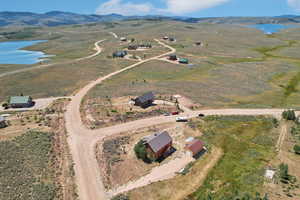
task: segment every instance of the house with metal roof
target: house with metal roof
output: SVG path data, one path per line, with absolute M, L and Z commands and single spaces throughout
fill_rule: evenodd
M 184 64 L 188 64 L 189 62 L 189 60 L 185 58 L 180 58 L 179 61 L 179 63 Z
M 122 58 L 126 56 L 127 55 L 127 51 L 117 51 L 113 53 L 113 58 Z
M 134 100 L 136 106 L 139 106 L 143 108 L 146 108 L 152 105 L 155 99 L 155 96 L 153 92 L 149 92 L 144 94 L 143 95 L 136 98 Z
M 12 108 L 27 108 L 33 106 L 34 104 L 31 97 L 29 96 L 12 96 L 11 98 L 10 96 L 9 102 L 9 106 Z
M 168 132 L 166 131 L 160 133 L 156 133 L 150 136 L 144 138 L 144 140 L 148 156 L 150 158 L 154 160 L 156 160 L 160 158 L 165 155 L 165 153 L 169 152 L 171 150 L 172 146 L 172 139 Z
M 0 128 L 2 128 L 6 127 L 6 122 L 4 117 L 2 116 L 0 116 Z

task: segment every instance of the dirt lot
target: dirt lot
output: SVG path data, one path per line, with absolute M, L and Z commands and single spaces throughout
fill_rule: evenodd
M 199 133 L 197 133 L 190 128 L 183 124 L 178 124 L 172 123 L 159 126 L 139 130 L 132 132 L 125 133 L 119 136 L 115 137 L 111 137 L 98 144 L 96 150 L 99 164 L 102 171 L 103 176 L 104 174 L 105 185 L 107 189 L 111 189 L 116 188 L 129 182 L 136 180 L 141 177 L 149 173 L 153 168 L 164 164 L 172 160 L 178 156 L 183 152 L 184 148 L 184 141 L 187 137 L 199 135 Z M 168 131 L 173 139 L 173 146 L 177 151 L 160 163 L 147 164 L 142 161 L 137 159 L 133 150 L 134 146 L 142 137 L 164 130 Z
M 88 127 L 93 129 L 96 128 L 105 127 L 126 122 L 144 118 L 157 116 L 161 115 L 165 113 L 170 113 L 179 110 L 175 105 L 165 104 L 157 104 L 144 109 L 137 106 L 134 106 L 131 100 L 135 96 L 129 96 L 112 98 L 108 96 L 105 98 L 99 98 L 89 99 L 85 101 L 81 109 L 82 116 L 84 120 Z M 158 96 L 162 99 L 166 99 L 168 98 L 160 95 Z

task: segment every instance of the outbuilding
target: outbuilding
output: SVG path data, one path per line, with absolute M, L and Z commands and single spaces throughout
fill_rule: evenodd
M 9 106 L 12 108 L 27 108 L 33 106 L 34 104 L 31 97 L 29 96 L 11 96 L 9 102 Z
M 155 99 L 155 96 L 153 92 L 149 92 L 144 94 L 143 95 L 136 98 L 134 100 L 136 106 L 139 106 L 143 108 L 146 108 L 152 105 Z
M 194 139 L 188 142 L 187 143 L 185 147 L 186 150 L 190 152 L 193 157 L 197 156 L 200 152 L 204 150 L 204 144 L 201 140 L 197 139 Z
M 4 117 L 2 116 L 0 116 L 0 128 L 5 128 L 6 126 L 6 122 Z
M 168 153 L 171 150 L 172 146 L 172 139 L 168 132 L 166 131 L 160 133 L 156 133 L 150 136 L 144 138 L 144 140 L 146 147 L 147 153 L 149 158 L 156 160 L 162 157 Z
M 168 59 L 174 61 L 178 60 L 177 59 L 177 55 L 176 54 L 173 54 L 169 55 Z

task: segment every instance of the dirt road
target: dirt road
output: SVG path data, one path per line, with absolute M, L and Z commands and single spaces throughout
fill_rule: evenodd
M 113 32 L 109 32 L 113 37 L 117 39 L 118 37 L 118 35 L 117 34 Z
M 276 145 L 276 149 L 279 153 L 280 154 L 282 150 L 282 146 L 284 142 L 285 138 L 288 133 L 288 126 L 286 122 L 282 122 L 281 125 L 281 129 L 279 137 Z
M 95 47 L 96 53 L 92 54 L 92 55 L 80 58 L 77 59 L 64 62 L 58 63 L 47 64 L 35 66 L 34 67 L 30 67 L 18 70 L 7 72 L 0 74 L 0 78 L 3 77 L 10 75 L 12 75 L 18 73 L 29 71 L 36 69 L 51 67 L 56 65 L 69 64 L 76 62 L 78 62 L 84 60 L 90 59 L 100 54 L 102 50 L 103 49 L 99 46 L 99 44 L 106 40 L 101 40 L 94 43 Z

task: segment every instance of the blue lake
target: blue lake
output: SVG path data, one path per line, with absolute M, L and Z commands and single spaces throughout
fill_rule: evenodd
M 257 24 L 253 25 L 249 25 L 248 27 L 254 28 L 258 29 L 262 31 L 266 34 L 272 34 L 280 31 L 281 30 L 289 28 L 294 28 L 298 26 L 294 25 L 290 25 L 276 24 L 275 24 Z
M 0 42 L 0 64 L 34 64 L 40 62 L 42 58 L 45 58 L 49 56 L 43 53 L 44 52 L 22 50 L 22 47 L 23 48 L 47 41 L 43 40 L 37 40 L 33 41 L 20 41 L 4 42 Z

